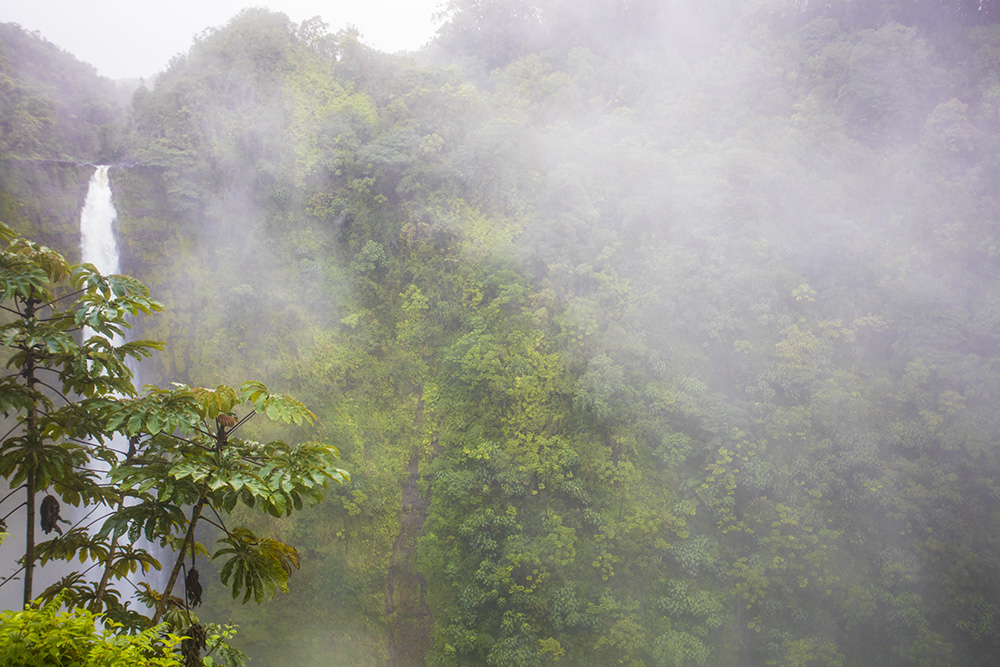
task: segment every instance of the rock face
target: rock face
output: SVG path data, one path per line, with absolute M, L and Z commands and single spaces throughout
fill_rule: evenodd
M 0 198 L 0 219 L 34 240 L 64 252 L 70 261 L 79 262 L 79 214 L 86 195 L 89 179 L 94 169 L 92 165 L 62 160 L 53 160 L 9 158 L 0 160 L 0 178 L 3 194 Z
M 402 489 L 402 512 L 399 534 L 394 544 L 388 573 L 385 600 L 387 624 L 387 638 L 390 654 L 390 666 L 395 667 L 410 667 L 424 664 L 423 658 L 431 644 L 432 617 L 426 602 L 426 580 L 416 569 L 417 541 L 427 515 L 429 499 L 420 495 L 419 486 L 419 456 L 414 452 L 409 462 L 407 479 Z

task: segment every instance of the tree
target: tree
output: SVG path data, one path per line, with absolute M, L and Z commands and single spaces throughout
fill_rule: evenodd
M 458 54 L 481 58 L 489 71 L 507 64 L 527 51 L 539 33 L 538 10 L 537 4 L 529 0 L 517 0 L 513 2 L 500 2 L 496 0 L 452 0 L 438 17 L 447 21 L 439 31 L 438 39 L 444 46 Z
M 74 572 L 47 589 L 41 597 L 89 607 L 132 631 L 166 620 L 173 628 L 187 628 L 183 650 L 190 664 L 199 664 L 207 633 L 190 609 L 200 603 L 201 587 L 194 561 L 198 552 L 222 560 L 221 580 L 246 602 L 287 590 L 287 580 L 300 558 L 293 547 L 257 534 L 245 526 L 228 527 L 224 516 L 240 505 L 281 517 L 322 499 L 328 484 L 346 482 L 348 474 L 335 466 L 340 454 L 334 447 L 315 442 L 289 444 L 276 439 L 264 444 L 234 436 L 258 413 L 277 423 L 312 424 L 315 416 L 295 399 L 271 392 L 261 382 L 245 382 L 239 390 L 223 385 L 211 390 L 177 384 L 168 389 L 147 386 L 142 396 L 136 395 L 126 358 L 143 359 L 160 345 L 149 341 L 120 342 L 130 316 L 162 309 L 140 282 L 126 276 L 102 276 L 92 265 L 72 266 L 58 253 L 17 236 L 10 228 L 0 225 L 6 246 L 0 254 L 2 308 L 8 320 L 0 328 L 0 339 L 8 352 L 7 367 L 15 371 L 0 379 L 0 407 L 13 423 L 0 445 L 0 473 L 10 482 L 12 496 L 23 490 L 27 517 L 22 564 L 25 606 L 32 601 L 35 564 L 55 560 L 90 559 L 104 567 L 99 581 L 87 581 L 82 572 Z M 154 608 L 151 620 L 131 610 L 110 583 L 163 566 L 153 555 L 134 545 L 141 534 L 151 543 L 176 551 L 164 592 L 139 583 L 141 601 Z M 223 532 L 213 553 L 195 540 L 195 530 L 203 518 Z M 73 524 L 61 517 L 61 502 L 86 508 L 85 517 Z M 186 575 L 184 600 L 170 595 L 189 554 L 193 562 Z M 35 544 L 40 494 L 41 528 L 56 538 Z M 116 434 L 127 436 L 127 447 L 111 439 Z M 108 468 L 102 475 L 95 468 L 100 463 Z
M 287 589 L 287 579 L 300 560 L 294 548 L 272 539 L 258 537 L 246 526 L 228 528 L 222 516 L 240 505 L 259 509 L 278 517 L 302 508 L 305 502 L 319 502 L 330 480 L 340 484 L 348 479 L 347 472 L 333 466 L 340 455 L 335 448 L 312 441 L 290 445 L 278 439 L 264 444 L 233 435 L 258 413 L 273 421 L 299 424 L 312 422 L 315 416 L 295 399 L 268 391 L 262 383 L 252 381 L 244 383 L 240 391 L 222 384 L 214 390 L 178 385 L 171 389 L 148 388 L 146 396 L 122 402 L 107 411 L 107 428 L 126 434 L 135 445 L 131 455 L 108 474 L 110 480 L 136 503 L 122 507 L 106 521 L 98 536 L 116 539 L 127 533 L 133 542 L 142 533 L 149 540 L 163 538 L 172 542 L 178 552 L 163 595 L 151 594 L 157 603 L 152 622 L 162 619 L 171 602 L 185 613 L 198 602 L 195 569 L 188 570 L 185 584 L 187 603 L 172 601 L 168 597 L 183 567 L 185 556 L 207 551 L 195 541 L 195 528 L 203 518 L 225 533 L 211 559 L 227 557 L 221 569 L 222 583 L 231 585 L 233 596 L 262 601 L 266 594 Z M 239 419 L 234 414 L 239 408 L 251 408 Z M 184 514 L 184 506 L 191 506 L 190 518 Z M 211 510 L 214 520 L 203 514 Z
M 53 491 L 42 500 L 41 528 L 46 532 L 63 533 L 60 501 L 73 505 L 113 503 L 117 494 L 102 483 L 94 467 L 98 460 L 114 466 L 118 455 L 105 441 L 107 434 L 101 416 L 108 407 L 135 392 L 126 358 L 143 359 L 159 345 L 148 341 L 114 343 L 129 325 L 125 317 L 161 309 L 141 283 L 125 276 L 102 276 L 92 265 L 70 266 L 59 253 L 21 238 L 5 226 L 0 226 L 0 239 L 8 243 L 0 256 L 0 306 L 10 319 L 0 327 L 0 340 L 7 354 L 6 367 L 15 371 L 0 379 L 0 408 L 8 418 L 13 413 L 13 424 L 4 435 L 0 452 L 0 475 L 7 479 L 13 492 L 24 491 L 26 518 L 22 564 L 24 605 L 32 602 L 35 561 L 49 559 L 49 553 L 36 551 L 36 516 L 39 494 Z M 80 537 L 83 530 L 75 525 L 61 536 L 64 542 Z M 96 544 L 91 556 L 102 554 Z

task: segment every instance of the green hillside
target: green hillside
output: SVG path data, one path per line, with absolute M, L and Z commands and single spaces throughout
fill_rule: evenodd
M 331 490 L 325 502 L 269 527 L 298 547 L 302 560 L 286 594 L 265 605 L 238 605 L 223 585 L 207 586 L 204 616 L 239 623 L 238 645 L 259 665 L 584 665 L 981 666 L 1000 661 L 1000 31 L 997 3 L 842 1 L 806 7 L 782 0 L 733 3 L 452 0 L 436 41 L 412 58 L 375 53 L 352 32 L 253 8 L 203 35 L 152 84 L 121 104 L 108 81 L 73 74 L 85 67 L 10 25 L 0 26 L 0 209 L 9 225 L 74 254 L 72 226 L 90 170 L 72 164 L 110 162 L 126 271 L 146 283 L 167 310 L 143 326 L 142 336 L 168 343 L 141 371 L 143 382 L 217 383 L 255 377 L 298 397 L 318 416 L 320 438 L 338 447 L 352 483 Z M 60 98 L 51 82 L 61 75 L 81 86 Z

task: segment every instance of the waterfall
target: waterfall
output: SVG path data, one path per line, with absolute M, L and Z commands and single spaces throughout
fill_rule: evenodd
M 109 177 L 109 165 L 99 165 L 95 170 L 89 182 L 88 190 L 80 216 L 80 240 L 81 262 L 93 264 L 102 275 L 120 274 L 119 252 L 115 227 L 117 220 L 117 212 L 114 206 Z M 166 582 L 164 573 L 152 571 L 141 577 L 155 587 L 162 588 Z M 136 544 L 158 557 L 163 557 L 163 550 L 158 546 L 141 537 Z M 121 451 L 127 448 L 125 436 L 115 435 L 111 444 Z M 129 362 L 135 384 L 139 386 L 137 362 Z M 125 600 L 136 602 L 135 595 L 123 590 Z M 117 334 L 111 341 L 117 346 L 124 341 Z M 94 334 L 85 326 L 83 333 L 84 339 Z
M 120 274 L 119 252 L 115 227 L 117 216 L 110 185 L 108 165 L 98 165 L 90 180 L 87 193 L 80 216 L 80 249 L 82 262 L 93 264 L 102 275 Z M 141 537 L 136 544 L 158 556 L 158 547 Z M 126 449 L 128 445 L 124 436 L 116 435 L 111 440 L 112 445 L 120 450 Z M 152 571 L 144 577 L 147 582 L 162 587 L 161 576 Z M 135 380 L 138 376 L 137 362 L 129 362 Z M 113 345 L 119 345 L 124 342 L 120 336 L 115 335 L 112 339 Z M 85 327 L 83 333 L 84 338 L 93 335 L 93 331 Z M 125 598 L 135 602 L 135 597 L 124 590 Z
M 80 216 L 80 249 L 82 262 L 93 264 L 103 276 L 120 273 L 118 246 L 114 227 L 117 220 L 117 213 L 114 207 L 109 177 L 109 165 L 99 165 L 90 179 L 86 197 Z M 88 327 L 83 328 L 83 338 L 87 339 L 95 333 Z M 116 334 L 112 339 L 112 343 L 117 345 L 123 342 Z
M 90 180 L 87 194 L 80 218 L 81 242 L 80 246 L 82 262 L 93 264 L 103 275 L 120 273 L 118 249 L 114 227 L 117 217 L 113 202 L 109 178 L 109 165 L 97 166 Z

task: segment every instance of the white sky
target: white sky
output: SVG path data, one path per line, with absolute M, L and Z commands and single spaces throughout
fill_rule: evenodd
M 361 30 L 363 43 L 386 52 L 417 49 L 432 38 L 437 28 L 431 17 L 444 0 L 66 0 L 0 0 L 0 21 L 17 23 L 27 30 L 40 32 L 43 37 L 83 61 L 94 65 L 100 73 L 113 79 L 147 77 L 163 69 L 174 55 L 188 51 L 195 36 L 207 28 L 222 26 L 246 6 L 263 6 L 285 13 L 295 23 L 320 15 L 333 33 L 351 24 Z

